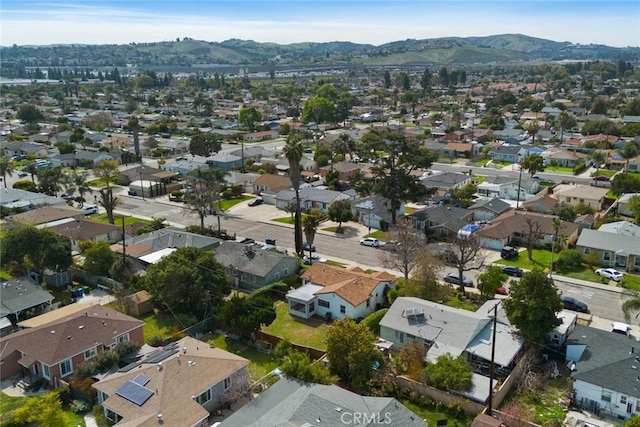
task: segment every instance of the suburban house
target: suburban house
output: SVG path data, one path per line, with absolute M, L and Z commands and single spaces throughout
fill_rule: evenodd
M 624 170 L 627 161 L 614 150 L 610 150 L 606 164 L 607 168 L 617 170 Z M 629 160 L 628 172 L 640 172 L 640 155 L 639 155 Z
M 542 191 L 535 195 L 529 198 L 521 204 L 521 207 L 527 211 L 545 214 L 550 214 L 553 208 L 561 203 L 561 202 L 552 196 L 549 189 L 546 191 Z
M 2 368 L 0 376 L 2 380 L 14 377 L 19 377 L 28 384 L 40 378 L 46 379 L 50 385 L 56 387 L 60 385 L 59 380 L 72 376 L 77 365 L 90 359 L 100 352 L 114 347 L 121 342 L 133 341 L 144 344 L 143 329 L 144 322 L 101 305 L 87 305 L 84 310 L 76 311 L 70 314 L 66 311 L 61 312 L 61 317 L 54 318 L 56 311 L 45 314 L 47 322 L 9 335 L 0 339 L 0 346 L 3 350 L 0 357 Z M 33 324 L 38 318 L 30 319 Z
M 377 195 L 374 195 L 358 200 L 351 201 L 352 212 L 354 212 L 354 216 L 357 216 L 357 222 L 374 229 L 382 229 L 381 223 L 391 224 L 392 220 L 391 211 L 389 206 L 390 201 L 384 197 Z M 399 218 L 404 215 L 404 203 L 402 202 L 400 207 L 396 212 L 396 218 Z
M 243 158 L 229 153 L 217 153 L 214 155 L 206 158 L 206 162 L 210 167 L 225 171 L 230 171 L 239 168 L 243 166 Z
M 300 189 L 299 193 L 301 209 L 305 210 L 314 209 L 318 209 L 324 213 L 327 213 L 329 206 L 334 202 L 338 200 L 354 200 L 356 193 L 354 190 L 348 190 L 343 192 L 308 186 Z M 279 192 L 275 198 L 277 209 L 284 210 L 288 203 L 295 200 L 295 191 L 286 189 Z
M 417 230 L 433 237 L 445 237 L 454 235 L 463 227 L 473 221 L 474 213 L 467 209 L 457 207 L 440 205 L 438 206 L 433 206 L 418 210 L 406 216 Z
M 169 160 L 161 167 L 166 171 L 172 172 L 180 176 L 188 176 L 190 172 L 196 169 L 201 168 L 209 168 L 206 157 L 195 155 L 191 155 L 187 157 L 179 157 L 172 160 Z
M 596 187 L 587 185 L 565 184 L 558 184 L 553 190 L 552 197 L 556 199 L 560 202 L 575 206 L 582 204 L 586 205 L 594 209 L 596 212 L 602 210 L 609 189 L 607 188 Z
M 12 141 L 2 145 L 6 157 L 32 155 L 36 158 L 43 159 L 55 154 L 58 150 L 50 145 L 47 145 L 39 143 L 23 141 Z
M 453 189 L 458 189 L 463 187 L 467 184 L 471 182 L 472 178 L 471 176 L 454 172 L 443 172 L 441 173 L 435 173 L 431 175 L 424 176 L 420 178 L 421 183 L 427 188 L 439 190 L 447 192 Z
M 288 189 L 292 186 L 290 178 L 288 176 L 284 176 L 271 174 L 262 174 L 253 183 L 253 193 L 261 196 L 265 204 L 276 205 L 275 197 L 280 191 Z
M 499 162 L 516 163 L 520 160 L 520 153 L 523 147 L 519 145 L 504 144 L 500 146 L 495 148 L 489 152 L 489 155 L 492 156 L 493 161 Z
M 360 395 L 335 385 L 324 385 L 300 381 L 293 378 L 284 377 L 246 405 L 222 421 L 220 427 L 304 426 L 326 425 L 331 426 L 348 425 L 369 426 L 386 424 L 407 427 L 426 427 L 425 421 L 394 398 L 365 396 Z M 366 422 L 361 421 L 366 415 Z
M 348 316 L 354 319 L 361 319 L 377 310 L 386 302 L 386 289 L 395 289 L 396 277 L 384 271 L 368 274 L 358 267 L 348 269 L 327 264 L 317 263 L 311 265 L 302 275 L 303 285 L 287 293 L 286 297 L 289 305 L 289 313 L 294 316 L 308 319 L 314 316 L 329 317 L 333 319 L 340 319 Z
M 491 199 L 479 199 L 467 209 L 473 212 L 473 221 L 489 221 L 495 217 L 507 211 L 512 209 L 509 204 L 496 197 Z
M 278 131 L 272 130 L 265 131 L 261 131 L 249 133 L 244 133 L 244 137 L 247 141 L 254 142 L 266 140 L 276 139 L 279 135 Z
M 529 176 L 522 175 L 522 177 L 512 177 L 503 175 L 501 176 L 489 176 L 481 183 L 477 186 L 479 195 L 489 197 L 513 200 L 518 200 L 518 192 L 520 193 L 519 198 L 521 202 L 535 195 L 539 190 L 539 185 L 538 181 L 533 179 Z
M 495 354 L 493 358 L 496 366 L 495 373 L 498 378 L 505 378 L 511 372 L 524 348 L 524 339 L 519 336 L 516 329 L 504 321 L 502 314 L 497 316 L 496 333 L 493 335 L 493 319 L 482 306 L 476 313 L 413 297 L 399 297 L 394 302 L 380 322 L 380 337 L 393 343 L 393 350 L 398 351 L 407 344 L 414 342 L 424 345 L 427 350 L 426 361 L 434 363 L 440 355 L 450 354 L 454 358 L 460 356 L 473 367 L 475 374 L 473 384 L 486 383 L 486 389 L 471 391 L 474 396 L 468 396 L 484 403 L 487 397 L 489 384 L 488 379 L 492 357 L 492 336 L 495 336 Z M 499 302 L 492 301 L 494 306 Z
M 50 309 L 53 301 L 56 298 L 48 292 L 41 286 L 30 276 L 23 276 L 23 277 L 5 280 L 2 281 L 0 308 L 0 318 L 6 318 L 14 324 L 21 320 L 24 313 L 28 310 L 34 309 L 38 312 Z
M 606 267 L 619 267 L 628 271 L 640 271 L 640 244 L 638 244 L 640 238 L 640 234 L 631 227 L 620 227 L 616 229 L 610 226 L 603 229 L 604 224 L 599 230 L 583 229 L 576 243 L 576 248 L 584 255 L 588 255 L 592 253 L 596 253 L 599 264 Z
M 588 155 L 575 151 L 571 151 L 558 147 L 552 147 L 545 151 L 541 154 L 547 165 L 552 165 L 554 162 L 557 166 L 564 167 L 574 167 L 581 162 L 586 161 Z
M 529 231 L 529 226 L 527 222 L 529 220 L 534 227 L 539 226 L 542 233 L 541 237 L 535 244 L 536 248 L 551 243 L 555 234 L 552 223 L 556 216 L 513 210 L 515 211 L 509 211 L 493 219 L 490 224 L 486 225 L 475 233 L 480 239 L 482 245 L 488 249 L 499 250 L 508 245 L 513 246 L 523 246 L 526 238 L 525 236 Z M 565 237 L 568 244 L 574 243 L 578 239 L 579 226 L 573 223 L 562 221 L 559 231 Z
M 229 276 L 233 278 L 236 288 L 248 290 L 253 290 L 298 273 L 299 261 L 294 257 L 279 252 L 275 250 L 262 250 L 259 246 L 229 241 L 223 241 L 214 251 L 214 256 L 226 269 Z
M 90 220 L 84 219 L 72 219 L 59 221 L 55 224 L 50 224 L 48 228 L 53 231 L 68 238 L 71 243 L 71 250 L 77 252 L 81 252 L 79 244 L 83 241 L 100 242 L 105 242 L 112 244 L 122 239 L 122 228 L 119 226 Z
M 0 206 L 4 207 L 8 209 L 17 208 L 28 210 L 34 209 L 38 207 L 50 205 L 51 206 L 67 206 L 67 203 L 64 199 L 47 195 L 43 193 L 37 193 L 19 189 L 11 188 L 3 188 L 0 193 Z
M 319 173 L 322 178 L 326 178 L 328 171 L 336 171 L 338 174 L 338 179 L 341 181 L 349 181 L 353 176 L 356 171 L 363 171 L 363 173 L 366 168 L 368 170 L 369 166 L 365 164 L 344 161 L 319 168 Z
M 236 186 L 241 186 L 243 192 L 252 193 L 254 187 L 254 183 L 261 175 L 254 173 L 245 173 L 234 171 L 230 171 L 229 174 L 225 178 L 225 183 L 231 187 Z
M 8 222 L 12 224 L 20 224 L 31 225 L 39 228 L 46 227 L 50 227 L 64 222 L 77 221 L 84 219 L 85 215 L 81 210 L 65 205 L 58 206 L 44 206 L 18 214 L 13 215 L 7 218 Z
M 638 365 L 640 361 L 638 354 L 640 347 L 637 342 L 624 335 L 588 327 L 578 324 L 566 344 L 566 362 L 572 371 L 571 376 L 573 380 L 573 402 L 582 409 L 587 410 L 595 415 L 606 414 L 625 421 L 635 415 L 640 415 L 640 391 L 638 387 Z
M 471 158 L 472 154 L 478 154 L 478 148 L 483 147 L 479 144 L 475 144 L 459 142 L 448 142 L 442 150 L 442 156 L 452 158 Z
M 249 360 L 190 337 L 185 337 L 178 341 L 159 348 L 155 351 L 107 376 L 92 385 L 97 391 L 98 404 L 102 407 L 106 419 L 119 425 L 136 426 L 209 426 L 208 419 L 211 413 L 225 405 L 233 403 L 249 392 L 248 368 Z
M 617 211 L 618 215 L 623 215 L 629 217 L 635 217 L 634 212 L 632 212 L 628 205 L 630 200 L 634 196 L 640 197 L 640 193 L 625 193 L 620 196 L 617 202 Z
M 75 157 L 77 165 L 93 168 L 101 162 L 104 161 L 110 161 L 117 160 L 116 156 L 109 153 L 103 151 L 83 150 L 77 150 L 75 153 Z

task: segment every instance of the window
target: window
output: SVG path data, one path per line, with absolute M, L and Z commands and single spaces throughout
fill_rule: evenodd
M 118 344 L 129 341 L 129 334 L 127 333 L 122 335 L 118 337 L 117 336 L 116 343 Z
M 612 392 L 607 390 L 602 390 L 601 395 L 601 400 L 607 402 L 611 402 L 612 394 Z
M 627 402 L 627 396 L 623 395 L 621 395 L 620 398 L 620 403 L 622 404 L 626 404 Z
M 223 382 L 224 388 L 224 390 L 228 390 L 231 386 L 232 385 L 231 381 L 231 377 L 228 377 L 224 379 L 224 384 Z
M 289 270 L 288 268 L 285 268 L 283 272 L 283 276 L 285 277 L 288 276 Z
M 340 308 L 340 313 L 345 314 L 346 312 L 346 307 L 343 305 L 341 305 Z
M 60 363 L 60 372 L 62 377 L 68 376 L 72 374 L 72 363 L 71 359 L 68 359 Z
M 566 201 L 568 204 L 571 200 L 571 197 L 566 197 Z
M 277 272 L 275 274 L 275 279 L 276 281 L 280 280 L 280 274 L 281 273 Z
M 42 368 L 43 376 L 44 377 L 48 379 L 50 379 L 49 365 L 42 364 Z
M 396 329 L 395 334 L 396 340 L 397 340 L 401 343 L 403 343 L 404 335 L 401 331 L 397 331 Z
M 583 253 L 584 255 L 588 255 L 590 252 L 590 248 L 586 247 L 584 248 L 583 249 Z
M 85 360 L 87 360 L 93 358 L 96 354 L 97 352 L 95 347 L 89 349 L 84 352 L 84 356 Z
M 320 307 L 329 308 L 330 308 L 330 303 L 327 301 L 322 300 L 318 300 L 318 304 Z
M 315 308 L 315 303 L 313 302 L 312 301 L 309 305 L 309 313 L 310 313 L 314 312 Z
M 606 261 L 610 261 L 611 259 L 611 253 L 607 251 L 604 251 L 603 254 L 603 260 Z
M 579 203 L 584 204 L 584 199 L 580 198 L 582 199 L 579 199 Z
M 199 403 L 198 404 L 202 405 L 211 400 L 211 391 L 212 390 L 208 389 L 206 391 L 197 396 L 195 400 Z
M 370 306 L 370 299 L 371 298 L 367 299 L 366 303 L 366 307 L 369 308 Z

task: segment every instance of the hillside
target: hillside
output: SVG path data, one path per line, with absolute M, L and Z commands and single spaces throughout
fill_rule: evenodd
M 321 43 L 304 42 L 285 45 L 273 43 L 261 43 L 249 40 L 232 39 L 221 42 L 209 42 L 187 38 L 169 42 L 145 43 L 133 43 L 125 45 L 64 45 L 0 47 L 3 69 L 11 70 L 17 67 L 121 67 L 132 65 L 141 68 L 180 67 L 194 67 L 224 65 L 282 66 L 291 65 L 335 65 L 364 64 L 368 65 L 473 64 L 534 60 L 561 60 L 565 59 L 588 60 L 631 60 L 640 58 L 640 48 L 617 48 L 600 45 L 582 45 L 541 39 L 518 34 L 505 34 L 483 37 L 456 37 L 418 40 L 412 39 L 397 41 L 378 46 L 340 41 Z

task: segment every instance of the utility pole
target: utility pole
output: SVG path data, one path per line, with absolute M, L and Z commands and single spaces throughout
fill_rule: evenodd
M 492 336 L 492 340 L 490 370 L 490 384 L 488 402 L 487 411 L 487 415 L 492 416 L 492 404 L 494 383 L 494 379 L 495 361 L 494 363 L 495 354 L 497 319 L 497 310 L 499 303 L 497 303 L 493 308 L 493 315 Z
M 123 249 L 122 247 L 123 265 L 123 269 L 122 274 L 123 272 L 123 277 L 125 277 L 126 259 L 125 232 L 125 219 L 123 214 L 122 216 L 122 243 Z
M 517 194 L 517 198 L 516 211 L 519 207 L 520 197 L 521 188 L 522 172 L 522 163 L 520 163 L 519 166 L 520 166 L 520 170 L 518 183 Z

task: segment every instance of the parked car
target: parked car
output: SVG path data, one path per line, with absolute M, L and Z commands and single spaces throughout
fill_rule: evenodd
M 524 271 L 520 268 L 515 266 L 503 266 L 502 269 L 503 273 L 507 274 L 507 275 L 515 277 L 522 277 Z
M 97 214 L 98 212 L 98 207 L 95 205 L 85 205 L 79 209 L 86 215 Z
M 316 250 L 315 246 L 307 242 L 303 242 L 302 247 L 304 251 L 306 251 L 315 252 Z
M 457 285 L 463 284 L 463 286 L 468 287 L 473 287 L 473 281 L 465 276 L 463 276 L 461 280 L 458 275 L 454 273 L 447 273 L 444 277 L 445 282 Z
M 24 171 L 19 171 L 18 173 L 18 177 L 24 177 L 28 176 L 28 173 Z
M 562 295 L 561 298 L 564 308 L 568 310 L 576 311 L 584 313 L 588 313 L 589 312 L 587 304 L 573 297 Z
M 611 332 L 629 336 L 631 329 L 630 325 L 627 324 L 622 322 L 613 322 L 611 328 Z
M 501 258 L 505 259 L 509 259 L 518 257 L 518 251 L 515 247 L 509 246 L 504 246 L 501 250 Z
M 248 204 L 248 206 L 253 207 L 260 205 L 263 203 L 263 200 L 259 198 L 255 198 L 257 199 L 252 199 Z
M 610 181 L 610 177 L 603 175 L 599 175 L 592 180 L 597 181 L 609 182 Z
M 623 273 L 615 269 L 611 268 L 603 268 L 595 270 L 595 273 L 600 276 L 619 282 L 623 277 Z
M 75 197 L 66 193 L 62 193 L 61 196 L 61 198 L 68 201 L 73 200 L 75 200 Z
M 378 248 L 380 246 L 380 242 L 375 238 L 368 237 L 368 238 L 361 239 L 360 242 L 359 240 L 360 245 L 374 247 Z
M 326 259 L 316 255 L 312 255 L 311 257 L 309 256 L 304 256 L 303 259 L 304 264 L 309 265 L 317 263 L 326 263 L 327 261 Z
M 508 295 L 508 293 L 507 288 L 503 287 L 499 287 L 494 290 L 495 294 L 504 295 Z

